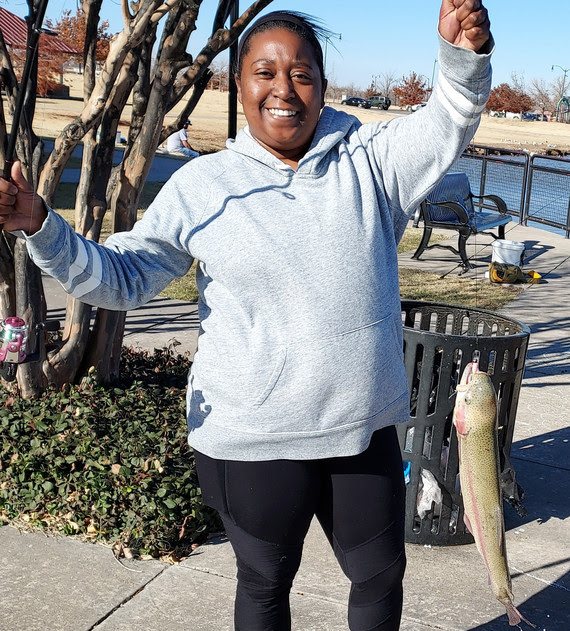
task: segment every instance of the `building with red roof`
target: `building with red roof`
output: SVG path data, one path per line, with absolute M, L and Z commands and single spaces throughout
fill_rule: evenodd
M 27 38 L 27 24 L 25 20 L 0 7 L 0 28 L 6 44 L 8 48 L 19 49 L 25 49 Z M 44 46 L 51 51 L 66 54 L 79 54 L 79 52 L 60 40 L 55 32 L 50 30 L 44 30 L 40 37 L 40 46 Z
M 40 62 L 40 70 L 43 62 L 44 68 L 38 74 L 38 94 L 66 96 L 70 93 L 68 87 L 63 85 L 63 63 L 68 55 L 77 55 L 82 54 L 59 39 L 56 32 L 43 28 L 39 40 Z M 12 62 L 16 68 L 22 64 L 25 57 L 28 28 L 27 21 L 0 7 L 0 32 L 12 58 Z M 59 74 L 60 76 L 59 84 L 55 78 Z

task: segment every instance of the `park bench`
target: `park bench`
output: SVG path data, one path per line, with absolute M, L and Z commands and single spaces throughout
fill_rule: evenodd
M 466 243 L 469 236 L 481 233 L 490 235 L 495 239 L 505 239 L 505 225 L 511 221 L 505 202 L 496 195 L 475 196 L 471 191 L 468 176 L 464 173 L 448 173 L 425 199 L 416 212 L 413 223 L 414 227 L 419 227 L 419 221 L 423 220 L 423 233 L 421 241 L 412 258 L 419 259 L 424 251 L 436 247 L 448 249 L 460 256 L 462 266 L 465 271 L 472 267 L 466 253 Z M 453 230 L 458 233 L 458 247 L 436 243 L 429 245 L 433 228 L 438 229 Z M 490 202 L 496 210 L 491 210 L 481 207 L 482 203 L 488 204 Z M 475 209 L 473 199 L 481 201 Z M 497 233 L 490 232 L 497 227 Z

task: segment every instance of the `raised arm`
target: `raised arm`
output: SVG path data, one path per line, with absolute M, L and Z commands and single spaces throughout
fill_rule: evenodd
M 361 129 L 361 136 L 369 134 L 367 141 L 379 167 L 378 176 L 382 180 L 393 219 L 397 239 L 401 236 L 409 217 L 425 197 L 449 169 L 471 140 L 477 128 L 491 89 L 490 53 L 493 45 L 487 12 L 479 0 L 443 0 L 438 24 L 440 44 L 438 80 L 426 107 L 410 115 L 398 117 L 382 125 L 364 125 Z

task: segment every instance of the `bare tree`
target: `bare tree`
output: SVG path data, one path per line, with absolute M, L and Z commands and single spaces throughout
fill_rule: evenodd
M 230 71 L 228 63 L 222 62 L 214 62 L 210 67 L 212 75 L 207 88 L 222 91 L 229 91 L 229 73 Z
M 556 105 L 553 96 L 552 86 L 543 79 L 533 78 L 530 83 L 529 94 L 533 100 L 536 107 L 540 109 L 542 114 L 546 111 L 552 111 L 556 109 Z
M 392 71 L 387 71 L 375 77 L 375 87 L 378 93 L 383 96 L 394 97 L 393 89 L 398 85 L 398 79 L 396 73 Z
M 551 85 L 554 99 L 554 103 L 557 104 L 564 95 L 565 97 L 568 90 L 565 74 L 562 74 L 553 81 Z
M 346 95 L 347 96 L 364 96 L 364 91 L 353 83 L 346 85 L 339 85 L 335 87 L 336 91 L 340 92 L 342 96 Z
M 209 66 L 219 53 L 229 47 L 251 21 L 272 0 L 255 0 L 228 29 L 224 26 L 230 14 L 232 0 L 219 0 L 211 35 L 195 59 L 186 52 L 189 39 L 195 28 L 202 0 L 141 0 L 136 3 L 122 0 L 124 28 L 111 40 L 108 54 L 99 76 L 95 77 L 96 45 L 102 0 L 81 0 L 81 10 L 85 16 L 84 81 L 84 105 L 82 111 L 55 139 L 54 148 L 40 167 L 41 146 L 31 127 L 35 103 L 35 88 L 26 104 L 17 152 L 28 180 L 33 183 L 50 206 L 65 166 L 79 142 L 83 141 L 83 160 L 75 207 L 76 231 L 98 241 L 104 214 L 112 212 L 114 231 L 129 230 L 135 223 L 139 197 L 151 165 L 147 158 L 168 135 L 177 129 L 195 108 L 211 75 Z M 95 366 L 102 382 L 118 376 L 120 347 L 123 339 L 125 314 L 97 309 L 94 326 L 90 326 L 92 308 L 74 299 L 69 299 L 61 344 L 40 362 L 22 365 L 18 371 L 18 385 L 23 397 L 37 396 L 47 384 L 59 385 L 74 381 L 91 366 Z M 24 242 L 6 235 L 0 241 L 0 317 L 17 314 L 28 322 L 31 331 L 46 314 L 39 272 L 28 260 Z M 118 123 L 131 93 L 133 100 L 131 121 L 123 161 L 113 168 L 113 154 Z M 19 86 L 6 46 L 0 36 L 0 65 L 9 108 L 13 108 Z M 164 124 L 165 115 L 181 102 L 183 106 L 177 119 L 169 125 Z M 27 0 L 32 19 L 37 11 L 37 0 Z M 161 39 L 155 47 L 159 22 L 164 22 Z M 3 116 L 0 120 L 0 140 L 6 133 Z
M 524 74 L 520 74 L 515 71 L 511 72 L 511 81 L 510 85 L 515 92 L 526 93 L 527 91 L 525 83 Z

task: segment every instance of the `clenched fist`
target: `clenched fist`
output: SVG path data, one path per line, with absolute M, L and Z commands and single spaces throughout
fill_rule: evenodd
M 11 182 L 0 177 L 0 227 L 8 231 L 22 230 L 31 235 L 40 229 L 47 215 L 47 211 L 42 198 L 34 192 L 33 188 L 28 183 L 23 176 L 20 162 L 15 160 L 11 170 Z
M 443 0 L 440 11 L 439 22 L 439 32 L 444 39 L 455 45 L 475 51 L 479 51 L 490 38 L 490 23 L 487 11 L 480 0 Z

